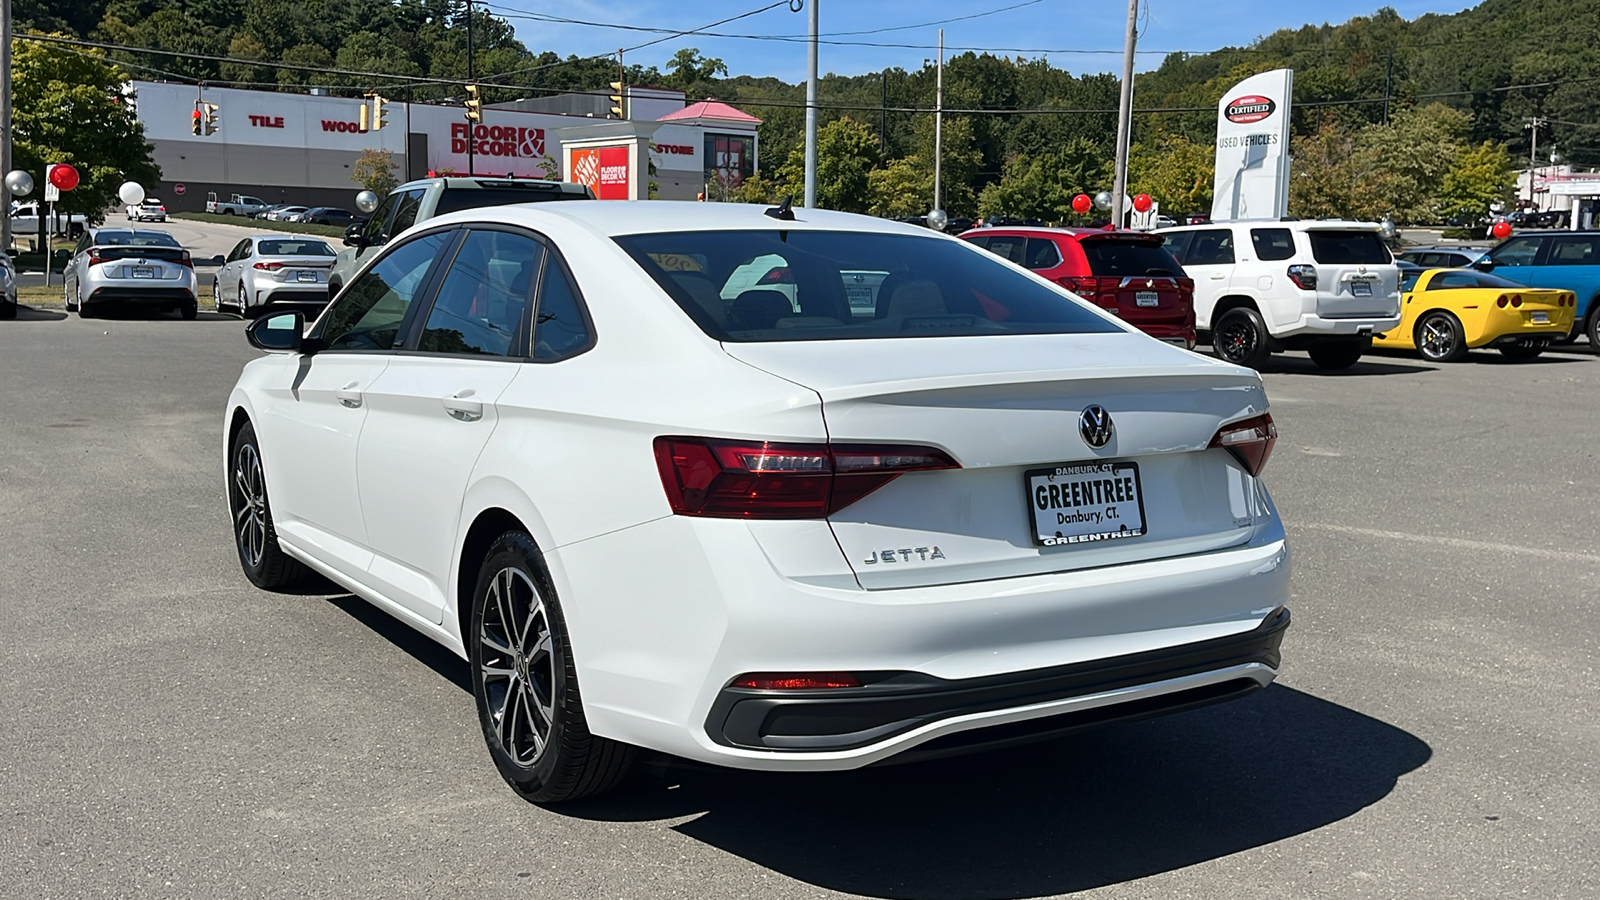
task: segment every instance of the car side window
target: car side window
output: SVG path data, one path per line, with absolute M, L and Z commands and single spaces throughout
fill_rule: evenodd
M 1024 263 L 1026 258 L 1026 238 L 1020 236 L 1004 235 L 990 236 L 986 249 L 995 254 L 1012 262 L 1020 265 Z
M 1494 249 L 1490 254 L 1490 259 L 1496 266 L 1527 266 L 1533 264 L 1545 239 L 1540 236 L 1522 236 L 1509 239 Z
M 1293 234 L 1289 229 L 1279 228 L 1252 228 L 1251 233 L 1252 243 L 1258 259 L 1264 261 L 1278 261 L 1291 258 L 1295 253 Z
M 1194 232 L 1175 232 L 1163 235 L 1166 248 L 1181 264 L 1187 261 L 1185 257 L 1192 243 Z
M 399 234 L 413 225 L 419 212 L 424 189 L 416 189 L 399 196 L 397 203 L 393 220 L 388 230 L 389 235 Z
M 544 257 L 544 246 L 526 235 L 490 230 L 469 231 L 445 274 L 416 349 L 426 352 L 506 356 L 512 353 L 534 281 Z
M 227 262 L 242 260 L 250 255 L 251 240 L 247 238 L 235 245 L 235 246 L 227 258 Z
M 1553 236 L 1544 265 L 1593 265 L 1600 264 L 1600 250 L 1600 236 L 1585 235 Z
M 1230 229 L 1214 229 L 1196 232 L 1183 265 L 1231 264 L 1235 261 L 1233 246 L 1233 236 Z
M 1031 238 L 1027 238 L 1025 267 L 1034 270 L 1040 270 L 1052 268 L 1061 264 L 1062 258 L 1054 242 L 1047 238 Z
M 321 335 L 328 350 L 392 350 L 407 311 L 421 288 L 437 256 L 453 237 L 452 231 L 427 235 L 396 248 L 355 279 L 327 312 Z
M 379 245 L 387 241 L 391 233 L 388 226 L 390 220 L 401 195 L 397 194 L 391 194 L 384 200 L 374 212 L 367 224 L 364 235 L 369 246 Z
M 541 362 L 554 362 L 576 355 L 589 347 L 594 340 L 578 293 L 559 258 L 550 253 L 541 277 L 534 324 L 532 359 Z
M 1480 287 L 1474 272 L 1460 271 L 1449 271 L 1436 274 L 1427 286 L 1427 290 L 1462 289 Z
M 964 238 L 964 239 L 973 244 L 984 249 L 989 249 L 989 238 L 986 236 L 975 236 Z

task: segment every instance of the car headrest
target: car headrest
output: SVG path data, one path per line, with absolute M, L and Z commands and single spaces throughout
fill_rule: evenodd
M 776 327 L 778 320 L 795 314 L 790 299 L 780 291 L 756 289 L 742 292 L 728 309 L 728 327 L 738 330 L 762 330 Z

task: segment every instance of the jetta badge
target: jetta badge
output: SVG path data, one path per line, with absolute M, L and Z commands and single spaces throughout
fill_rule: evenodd
M 1115 426 L 1109 413 L 1100 405 L 1090 405 L 1084 409 L 1080 415 L 1079 424 L 1080 433 L 1085 443 L 1094 448 L 1102 448 L 1108 444 L 1114 434 Z

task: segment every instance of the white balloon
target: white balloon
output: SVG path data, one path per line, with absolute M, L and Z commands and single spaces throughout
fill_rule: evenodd
M 1094 203 L 1096 207 L 1102 210 L 1110 210 L 1113 204 L 1113 197 L 1110 191 L 1099 191 L 1094 198 Z
M 6 174 L 4 181 L 7 190 L 14 196 L 26 196 L 32 192 L 34 185 L 34 180 L 28 172 L 21 170 L 14 170 Z
M 378 196 L 373 192 L 369 190 L 363 190 L 356 195 L 355 202 L 357 210 L 364 214 L 370 214 L 375 210 L 379 202 Z
M 129 181 L 122 184 L 119 188 L 118 195 L 125 205 L 135 205 L 143 201 L 146 195 L 144 188 L 138 183 Z
M 943 231 L 948 223 L 948 217 L 945 211 L 941 209 L 935 209 L 930 211 L 926 218 L 928 226 L 934 230 Z

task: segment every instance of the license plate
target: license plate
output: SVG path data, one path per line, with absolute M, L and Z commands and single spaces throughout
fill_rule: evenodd
M 1368 297 L 1372 296 L 1372 286 L 1371 282 L 1365 281 L 1352 281 L 1350 284 L 1352 296 L 1363 297 Z
M 1154 291 L 1138 291 L 1135 295 L 1136 306 L 1141 307 L 1155 307 L 1159 306 L 1159 293 Z
M 313 282 L 317 281 L 317 273 L 310 271 L 300 271 L 295 274 L 298 282 Z
M 153 267 L 147 266 L 133 266 L 131 269 L 131 277 L 150 279 L 155 277 L 155 272 Z
M 1132 462 L 1094 462 L 1062 465 L 1026 471 L 1025 476 L 1029 506 L 1033 522 L 1035 543 L 1041 546 L 1060 546 L 1132 538 L 1146 534 L 1138 465 Z
M 1531 313 L 1531 322 L 1534 324 L 1549 324 L 1548 313 L 1541 311 L 1535 311 Z

